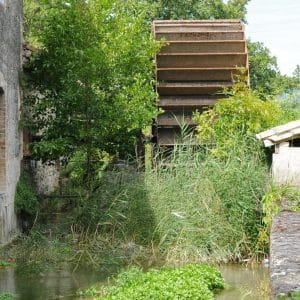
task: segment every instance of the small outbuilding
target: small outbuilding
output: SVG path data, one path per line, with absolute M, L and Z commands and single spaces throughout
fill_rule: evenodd
M 269 147 L 274 146 L 275 150 L 273 154 L 272 165 L 272 172 L 274 180 L 277 184 L 281 185 L 285 184 L 289 184 L 293 186 L 300 187 L 300 119 L 280 126 L 275 127 L 266 131 L 260 133 L 255 136 L 259 139 L 263 141 L 265 147 Z

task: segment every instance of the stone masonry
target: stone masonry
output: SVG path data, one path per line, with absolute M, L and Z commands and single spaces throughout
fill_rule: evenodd
M 270 272 L 272 291 L 274 298 L 281 295 L 285 295 L 291 292 L 300 292 L 300 218 L 300 212 L 283 211 L 273 219 L 271 231 L 270 244 Z
M 22 30 L 22 0 L 0 0 L 0 96 L 0 246 L 8 242 L 17 231 L 17 227 L 16 216 L 14 210 L 14 201 L 16 185 L 20 174 L 20 164 L 22 155 L 21 142 L 21 135 L 19 131 L 20 100 L 19 75 L 21 68 Z

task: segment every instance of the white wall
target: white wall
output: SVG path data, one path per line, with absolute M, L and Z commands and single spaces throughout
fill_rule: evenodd
M 278 154 L 274 153 L 273 156 L 272 171 L 275 182 L 279 184 L 290 184 L 297 187 L 300 187 L 300 147 L 281 147 Z

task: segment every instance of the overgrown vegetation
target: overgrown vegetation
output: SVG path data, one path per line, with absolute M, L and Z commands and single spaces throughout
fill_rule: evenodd
M 244 77 L 237 77 L 237 82 L 231 90 L 227 91 L 227 98 L 222 99 L 215 105 L 213 109 L 204 112 L 200 114 L 196 112 L 195 119 L 198 124 L 198 139 L 201 144 L 212 145 L 215 152 L 223 150 L 223 156 L 233 145 L 232 144 L 244 139 L 250 138 L 247 142 L 249 150 L 255 143 L 255 134 L 278 125 L 297 119 L 299 111 L 299 107 L 293 107 L 292 102 L 281 102 L 274 97 L 267 100 L 262 99 L 248 87 Z
M 110 154 L 123 156 L 134 153 L 134 147 L 141 128 L 151 124 L 153 118 L 156 114 L 155 100 L 156 96 L 153 86 L 153 58 L 160 46 L 151 35 L 151 6 L 142 1 L 91 1 L 85 2 L 73 0 L 68 2 L 39 0 L 40 9 L 34 14 L 35 22 L 33 26 L 35 37 L 41 45 L 39 51 L 35 52 L 28 68 L 30 74 L 26 83 L 31 91 L 26 98 L 25 106 L 27 110 L 23 122 L 33 135 L 44 132 L 39 140 L 31 144 L 32 155 L 45 160 L 62 159 L 66 162 L 76 151 L 84 152 L 86 161 L 86 179 L 90 178 L 93 158 L 98 150 L 105 151 Z
M 15 295 L 11 293 L 7 293 L 3 292 L 0 291 L 0 300 L 12 300 L 16 299 L 16 296 Z
M 299 70 L 292 79 L 281 75 L 275 59 L 261 43 L 249 43 L 252 91 L 241 79 L 227 94 L 228 98 L 219 101 L 211 110 L 194 116 L 198 124 L 197 145 L 186 136 L 186 146 L 176 146 L 172 152 L 154 151 L 152 166 L 143 171 L 137 168 L 137 162 L 129 163 L 128 159 L 134 152 L 139 131 L 145 126 L 150 125 L 157 112 L 155 108 L 156 95 L 153 88 L 153 57 L 160 47 L 150 34 L 152 18 L 245 18 L 247 0 L 215 1 L 150 1 L 62 1 L 27 1 L 26 6 L 32 17 L 25 22 L 29 38 L 41 49 L 33 54 L 26 85 L 36 92 L 29 92 L 25 106 L 27 114 L 22 124 L 34 134 L 44 133 L 31 146 L 34 157 L 45 160 L 60 159 L 64 165 L 62 176 L 67 197 L 45 201 L 34 228 L 1 253 L 4 258 L 15 260 L 19 270 L 39 273 L 46 268 L 60 267 L 70 263 L 75 270 L 82 265 L 99 269 L 113 265 L 120 266 L 131 263 L 141 265 L 175 265 L 193 262 L 223 262 L 244 260 L 267 252 L 270 220 L 287 201 L 296 203 L 293 208 L 299 209 L 299 194 L 287 187 L 272 188 L 267 155 L 254 135 L 260 131 L 300 117 L 299 100 L 275 100 L 274 95 L 295 87 Z M 212 299 L 214 289 L 224 287 L 219 272 L 208 266 L 189 265 L 178 269 L 151 270 L 145 273 L 135 267 L 115 277 L 115 284 L 102 291 L 108 299 L 142 299 L 153 298 Z M 22 174 L 16 193 L 16 211 L 34 216 L 39 206 L 37 198 L 31 189 L 28 178 Z M 127 158 L 120 165 L 118 157 Z
M 15 210 L 17 214 L 26 214 L 29 216 L 34 217 L 36 214 L 38 210 L 39 206 L 39 200 L 33 188 L 29 175 L 24 172 L 23 172 L 20 177 L 16 188 L 15 202 Z
M 249 0 L 230 0 L 225 3 L 221 0 L 189 0 L 185 1 L 167 0 L 155 0 L 154 3 L 156 3 L 157 11 L 156 17 L 160 19 L 227 19 L 241 19 L 245 20 L 246 12 L 246 6 Z M 153 1 L 147 1 L 151 3 Z
M 185 146 L 178 146 L 170 153 L 154 153 L 154 165 L 143 172 L 137 171 L 135 164 L 124 163 L 119 166 L 110 163 L 109 157 L 96 165 L 90 193 L 86 193 L 80 185 L 85 179 L 84 165 L 81 154 L 73 157 L 65 172 L 69 182 L 68 186 L 77 198 L 68 199 L 65 207 L 60 199 L 57 212 L 62 213 L 64 223 L 57 222 L 56 227 L 39 227 L 20 242 L 24 250 L 16 259 L 20 264 L 35 269 L 62 264 L 68 260 L 75 268 L 83 264 L 96 268 L 111 264 L 141 263 L 148 259 L 150 264 L 162 262 L 166 264 L 211 261 L 217 262 L 238 261 L 264 253 L 269 249 L 266 243 L 269 224 L 267 220 L 273 213 L 268 209 L 277 201 L 265 194 L 270 183 L 269 169 L 265 152 L 255 137 L 255 133 L 294 118 L 298 116 L 298 106 L 288 105 L 284 102 L 272 100 L 263 101 L 241 81 L 228 94 L 228 98 L 218 102 L 213 109 L 197 116 L 199 145 L 189 144 L 187 135 Z M 69 215 L 66 219 L 66 207 Z M 104 156 L 99 152 L 99 158 Z M 56 206 L 52 206 L 52 213 Z
M 270 50 L 261 42 L 253 42 L 248 39 L 247 48 L 248 46 L 249 57 L 250 79 L 251 87 L 259 96 L 260 98 L 265 99 L 293 91 L 299 83 L 296 76 L 287 76 L 281 74 L 277 62 L 277 58 L 271 55 Z
M 84 292 L 79 292 L 79 295 L 95 295 L 100 294 L 99 299 L 134 299 L 138 300 L 149 299 L 188 299 L 209 300 L 214 298 L 212 293 L 224 288 L 224 282 L 220 273 L 213 267 L 206 265 L 185 265 L 187 266 L 176 268 L 167 268 L 158 270 L 154 269 L 145 272 L 141 269 L 134 267 L 120 273 L 114 279 L 112 284 L 97 291 L 97 289 L 89 289 Z

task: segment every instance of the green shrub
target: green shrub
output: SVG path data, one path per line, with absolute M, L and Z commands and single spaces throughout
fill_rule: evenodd
M 5 260 L 1 260 L 0 258 L 0 269 L 3 268 L 15 266 L 15 264 L 11 262 Z
M 15 209 L 18 214 L 22 212 L 24 212 L 30 215 L 35 215 L 38 210 L 39 206 L 39 203 L 38 198 L 32 187 L 29 176 L 25 173 L 22 173 L 20 177 L 16 188 L 15 203 Z
M 163 161 L 159 162 L 153 170 L 147 174 L 146 182 L 150 197 L 150 203 L 157 221 L 156 230 L 159 241 L 159 247 L 165 253 L 168 260 L 182 261 L 215 259 L 219 261 L 236 260 L 251 256 L 258 233 L 258 227 L 261 222 L 262 214 L 260 200 L 264 194 L 269 172 L 262 159 L 260 151 L 249 152 L 244 148 L 248 145 L 242 141 L 226 154 L 226 159 L 220 159 L 204 149 L 195 150 L 190 146 L 175 149 L 172 157 L 167 166 Z
M 232 145 L 235 141 L 246 136 L 253 136 L 254 134 L 279 124 L 284 117 L 282 111 L 279 101 L 271 100 L 263 101 L 253 92 L 249 88 L 243 78 L 238 80 L 241 80 L 235 84 L 232 90 L 227 91 L 228 98 L 219 100 L 213 108 L 201 114 L 197 113 L 195 116 L 195 120 L 198 124 L 198 139 L 201 144 L 206 143 L 215 145 L 215 151 L 219 151 L 226 152 Z
M 0 290 L 0 300 L 11 300 L 16 299 L 16 296 L 14 294 L 10 293 L 2 292 Z
M 126 271 L 121 273 L 116 277 L 112 286 L 107 287 L 103 292 L 107 295 L 102 299 L 117 299 L 121 300 L 134 299 L 138 300 L 151 299 L 181 299 L 206 300 L 213 299 L 213 291 L 224 288 L 224 282 L 220 273 L 213 267 L 206 265 L 185 265 L 187 266 L 176 268 L 169 268 L 158 270 L 152 269 L 145 273 L 140 269 L 134 267 Z
M 121 241 L 133 240 L 138 243 L 147 244 L 154 239 L 155 217 L 149 203 L 149 196 L 145 184 L 143 175 L 132 169 L 125 171 L 107 171 L 99 183 L 98 187 L 88 198 L 83 200 L 77 212 L 76 223 L 82 228 L 88 228 L 92 231 L 97 230 L 102 233 L 106 233 L 113 234 L 113 236 Z
M 288 295 L 283 296 L 279 296 L 278 299 L 283 300 L 300 300 L 300 292 L 296 291 L 292 292 L 289 292 Z
M 123 243 L 131 242 L 148 246 L 154 244 L 167 261 L 172 263 L 178 261 L 205 261 L 211 259 L 219 261 L 236 260 L 251 256 L 256 243 L 258 228 L 261 223 L 262 213 L 260 201 L 265 192 L 265 186 L 268 179 L 269 172 L 263 160 L 263 154 L 257 143 L 254 151 L 249 151 L 247 141 L 240 141 L 227 155 L 226 159 L 220 159 L 204 149 L 196 149 L 191 146 L 175 148 L 171 156 L 164 160 L 158 160 L 153 167 L 142 174 L 132 170 L 113 172 L 106 172 L 99 183 L 99 187 L 87 198 L 83 200 L 77 211 L 76 223 L 78 227 L 104 233 Z

